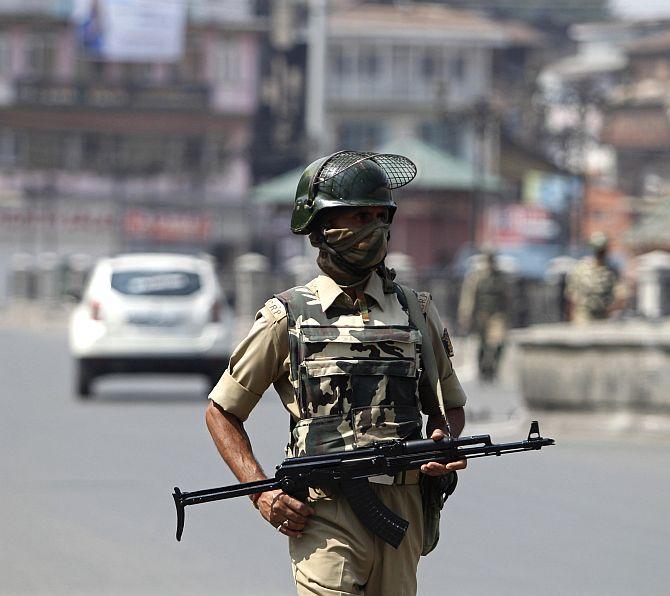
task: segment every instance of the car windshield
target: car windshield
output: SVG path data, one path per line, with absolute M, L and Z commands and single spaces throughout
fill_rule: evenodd
M 201 287 L 200 277 L 197 273 L 184 271 L 125 271 L 112 273 L 111 284 L 112 288 L 119 292 L 127 295 L 146 296 L 185 296 L 197 292 Z

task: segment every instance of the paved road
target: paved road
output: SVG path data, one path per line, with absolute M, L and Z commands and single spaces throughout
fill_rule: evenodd
M 189 508 L 183 542 L 174 541 L 174 512 L 170 493 L 175 483 L 188 490 L 233 482 L 209 440 L 203 423 L 204 387 L 198 380 L 114 379 L 99 382 L 99 395 L 92 402 L 82 403 L 71 394 L 71 367 L 63 331 L 0 330 L 0 412 L 0 594 L 90 595 L 287 595 L 293 593 L 284 538 L 268 528 L 245 499 Z M 420 566 L 420 594 L 504 595 L 657 595 L 667 593 L 670 575 L 666 552 L 670 537 L 668 509 L 670 441 L 659 436 L 635 437 L 585 432 L 548 417 L 547 436 L 560 429 L 559 446 L 540 452 L 472 462 L 448 506 L 441 545 Z M 481 389 L 469 382 L 471 421 L 465 432 L 471 435 L 488 429 L 496 440 L 508 440 L 522 435 L 525 429 L 515 420 L 523 416 L 512 390 Z M 266 395 L 248 425 L 258 456 L 269 470 L 278 461 L 287 421 L 275 395 Z

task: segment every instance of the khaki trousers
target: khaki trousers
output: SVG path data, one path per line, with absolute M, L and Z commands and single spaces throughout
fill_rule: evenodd
M 397 550 L 367 530 L 354 514 L 345 498 L 341 496 L 322 498 L 311 503 L 317 512 L 311 516 L 301 538 L 290 538 L 289 545 L 294 577 L 298 596 L 341 596 L 348 595 L 383 596 L 412 596 L 416 594 L 417 586 L 416 572 L 423 545 L 423 522 L 420 490 L 418 484 L 398 485 L 372 484 L 373 488 L 382 502 L 394 512 L 409 521 L 410 525 L 400 546 Z

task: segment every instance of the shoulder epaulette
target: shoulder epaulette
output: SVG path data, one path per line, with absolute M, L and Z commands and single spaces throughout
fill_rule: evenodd
M 279 322 L 280 321 L 287 316 L 286 309 L 284 305 L 277 297 L 273 297 L 265 303 L 265 310 L 270 314 L 275 322 Z
M 422 314 L 426 315 L 428 311 L 429 305 L 432 299 L 431 293 L 427 292 L 418 292 L 417 295 L 418 300 L 421 310 Z

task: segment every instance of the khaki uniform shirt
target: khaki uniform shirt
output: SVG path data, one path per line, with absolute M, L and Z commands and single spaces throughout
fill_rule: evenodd
M 287 318 L 283 307 L 276 298 L 268 302 L 257 314 L 256 319 L 249 333 L 233 352 L 227 369 L 208 397 L 224 410 L 245 421 L 264 393 L 272 383 L 285 407 L 297 421 L 300 415 L 289 376 L 290 369 Z M 445 409 L 460 407 L 465 404 L 466 399 L 452 366 L 445 345 L 449 340 L 434 304 L 429 303 L 427 313 L 427 324 L 430 334 L 430 340 L 435 354 L 442 391 Z M 384 294 L 381 278 L 374 272 L 363 291 L 367 299 L 371 325 L 407 324 L 407 318 L 399 303 L 395 294 Z M 308 284 L 326 311 L 334 304 L 354 308 L 354 302 L 329 276 L 321 275 Z M 420 380 L 420 391 L 427 391 L 428 380 L 424 374 Z

